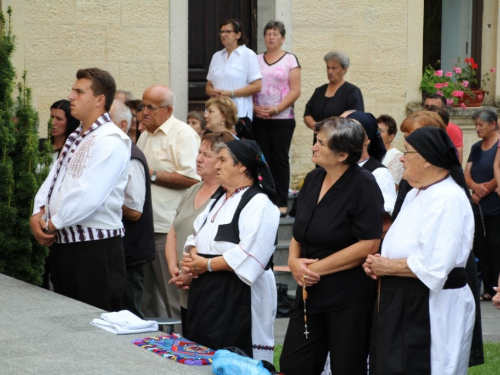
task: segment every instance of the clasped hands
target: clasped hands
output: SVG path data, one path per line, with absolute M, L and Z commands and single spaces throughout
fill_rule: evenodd
M 308 268 L 308 266 L 318 261 L 319 259 L 296 258 L 289 261 L 289 267 L 292 274 L 299 286 L 310 286 L 316 284 L 320 281 L 320 275 Z
M 381 255 L 377 253 L 373 255 L 368 255 L 365 261 L 362 266 L 366 274 L 374 280 L 378 280 L 380 277 L 388 274 L 387 270 L 389 265 L 390 259 L 381 256 Z
M 214 89 L 216 88 L 212 89 L 211 96 L 213 98 L 220 98 L 225 96 L 227 97 L 231 97 L 231 92 L 230 90 Z
M 208 270 L 207 264 L 209 259 L 197 255 L 195 246 L 193 247 L 190 253 L 184 253 L 183 258 L 180 263 L 181 269 L 177 273 L 174 269 L 174 277 L 167 283 L 171 284 L 175 284 L 176 287 L 180 289 L 188 289 L 193 279 L 204 273 Z
M 273 115 L 277 115 L 276 111 L 277 107 L 275 106 L 254 106 L 254 112 L 256 117 L 263 119 L 271 119 Z
M 47 232 L 45 231 L 47 223 L 42 217 L 46 214 L 43 207 L 40 212 L 30 217 L 30 224 L 33 234 L 35 238 L 41 245 L 46 246 L 51 246 L 55 241 L 55 234 L 56 230 L 53 225 L 49 225 L 49 231 Z

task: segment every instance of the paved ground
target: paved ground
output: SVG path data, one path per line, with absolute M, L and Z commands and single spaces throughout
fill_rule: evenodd
M 160 334 L 157 332 L 134 335 L 115 335 L 90 325 L 90 321 L 101 314 L 102 310 L 25 283 L 0 274 L 0 375 L 103 375 L 172 374 L 178 375 L 189 374 L 212 374 L 211 366 L 187 366 L 168 360 L 132 344 L 132 340 Z
M 500 342 L 500 310 L 498 310 L 493 306 L 491 302 L 481 302 L 482 323 L 483 335 L 483 340 L 491 342 Z M 275 320 L 275 344 L 283 344 L 284 338 L 288 324 L 288 318 L 281 318 Z
M 481 302 L 482 325 L 483 333 L 483 340 L 491 342 L 500 342 L 500 311 L 493 306 L 491 302 Z

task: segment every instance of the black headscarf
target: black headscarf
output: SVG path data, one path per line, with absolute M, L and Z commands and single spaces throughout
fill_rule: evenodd
M 233 154 L 250 172 L 255 184 L 259 185 L 268 196 L 270 198 L 274 197 L 276 194 L 274 182 L 271 172 L 263 154 L 257 142 L 250 140 L 245 140 L 236 140 L 228 142 L 226 144 Z
M 438 167 L 450 170 L 450 174 L 454 181 L 463 188 L 468 198 L 470 199 L 470 193 L 465 181 L 463 170 L 458 158 L 457 150 L 446 132 L 440 128 L 430 127 L 423 127 L 415 130 L 406 138 L 406 142 L 410 144 L 426 161 Z
M 382 161 L 386 153 L 386 149 L 382 139 L 379 131 L 377 122 L 374 116 L 370 113 L 366 112 L 354 111 L 345 117 L 357 120 L 363 127 L 370 141 L 368 148 L 368 154 L 379 161 Z

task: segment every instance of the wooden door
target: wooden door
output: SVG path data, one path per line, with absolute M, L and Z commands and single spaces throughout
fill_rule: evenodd
M 188 82 L 189 110 L 204 110 L 204 103 L 208 98 L 205 92 L 206 78 L 213 53 L 223 48 L 218 32 L 220 23 L 227 19 L 234 18 L 240 20 L 244 31 L 249 41 L 246 47 L 256 50 L 257 40 L 256 41 L 257 13 L 257 0 L 189 0 L 189 22 L 188 49 L 188 62 L 189 66 L 188 75 Z

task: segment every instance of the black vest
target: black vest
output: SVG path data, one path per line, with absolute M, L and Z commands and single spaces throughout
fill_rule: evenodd
M 131 159 L 138 159 L 142 164 L 145 172 L 146 196 L 142 214 L 138 221 L 133 222 L 122 216 L 122 220 L 125 229 L 124 246 L 127 267 L 139 265 L 150 261 L 155 258 L 155 245 L 153 215 L 151 193 L 151 181 L 149 177 L 149 170 L 146 159 L 142 151 L 134 144 L 132 144 L 131 151 Z
M 381 162 L 376 159 L 372 157 L 371 156 L 368 160 L 362 167 L 373 173 L 374 170 L 380 168 L 386 168 Z
M 258 185 L 254 184 L 244 192 L 235 212 L 232 221 L 227 224 L 223 224 L 219 225 L 214 241 L 223 241 L 237 244 L 240 242 L 239 229 L 239 218 L 242 210 L 255 195 L 261 193 L 265 194 L 263 190 Z M 225 193 L 224 189 L 221 187 L 211 196 L 215 200 L 211 206 L 209 211 L 210 213 L 216 203 Z M 273 267 L 273 259 L 272 255 L 269 261 L 265 268 L 267 270 Z M 277 232 L 274 246 L 278 243 Z

